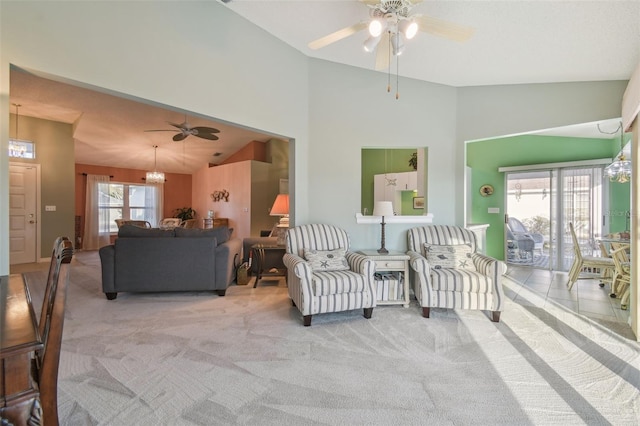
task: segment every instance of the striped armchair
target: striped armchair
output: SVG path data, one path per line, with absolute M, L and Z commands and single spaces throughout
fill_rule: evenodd
M 312 315 L 358 309 L 364 309 L 364 318 L 370 318 L 376 303 L 376 292 L 373 278 L 375 262 L 360 254 L 349 251 L 350 241 L 347 232 L 332 225 L 320 224 L 309 224 L 288 229 L 286 236 L 286 252 L 283 259 L 288 272 L 288 292 L 293 304 L 302 312 L 304 326 L 310 326 Z M 305 258 L 305 250 L 326 251 L 337 249 L 346 249 L 345 258 L 349 269 L 327 271 L 317 266 L 315 270 Z
M 498 322 L 504 303 L 504 295 L 501 283 L 501 277 L 506 271 L 506 265 L 500 261 L 476 252 L 477 246 L 475 234 L 464 227 L 441 225 L 429 225 L 408 230 L 408 254 L 410 258 L 410 277 L 416 297 L 422 308 L 424 317 L 429 318 L 431 307 L 446 308 L 474 309 L 492 311 L 491 321 Z M 460 253 L 450 257 L 456 259 L 458 263 L 454 268 L 447 267 L 446 262 L 436 267 L 437 260 L 447 259 L 449 247 L 441 246 L 454 246 L 451 250 Z M 461 262 L 467 262 L 468 268 L 458 267 Z M 427 252 L 425 244 L 429 245 L 430 256 Z M 432 258 L 431 264 L 426 258 Z M 470 251 L 468 256 L 464 251 Z M 469 250 L 463 246 L 470 246 Z M 436 253 L 445 253 L 439 255 L 440 259 Z

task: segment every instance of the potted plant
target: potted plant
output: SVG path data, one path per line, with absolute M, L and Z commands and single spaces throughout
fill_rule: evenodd
M 174 216 L 175 218 L 179 218 L 183 221 L 191 219 L 194 219 L 196 215 L 196 211 L 190 207 L 184 207 L 182 208 L 176 208 Z

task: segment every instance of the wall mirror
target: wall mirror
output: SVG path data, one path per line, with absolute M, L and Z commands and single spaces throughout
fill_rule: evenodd
M 360 213 L 364 216 L 371 216 L 375 201 L 392 201 L 396 216 L 419 216 L 424 215 L 428 212 L 427 199 L 427 172 L 428 148 L 363 148 L 361 152 L 361 209 Z

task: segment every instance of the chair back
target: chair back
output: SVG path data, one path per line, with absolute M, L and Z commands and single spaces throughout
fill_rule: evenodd
M 73 245 L 67 237 L 58 237 L 54 244 L 38 329 L 44 347 L 36 353 L 36 366 L 38 382 L 43 413 L 43 424 L 58 426 L 57 397 L 57 383 L 61 344 L 70 264 L 73 254 Z
M 522 222 L 518 219 L 513 217 L 509 217 L 508 222 L 507 224 L 509 229 L 513 232 L 518 233 L 528 233 L 527 229 Z
M 197 224 L 197 219 L 186 219 L 188 220 L 184 220 L 181 226 L 186 229 L 193 229 L 198 227 Z
M 342 229 L 332 225 L 324 224 L 309 224 L 287 229 L 286 240 L 286 252 L 304 257 L 304 249 L 327 250 L 332 250 L 340 248 L 345 248 L 348 252 L 350 245 L 350 239 L 347 233 Z
M 426 243 L 433 245 L 454 245 L 469 244 L 474 254 L 477 249 L 477 242 L 475 234 L 470 230 L 463 227 L 450 225 L 428 225 L 409 229 L 407 235 L 408 240 L 407 245 L 409 251 L 414 251 L 421 254 L 426 257 L 424 245 Z
M 183 221 L 179 218 L 165 218 L 160 221 L 160 222 L 158 226 L 160 229 L 172 229 L 176 227 L 180 227 Z
M 583 259 L 583 255 L 582 255 L 578 240 L 575 232 L 574 227 L 572 222 L 569 222 L 569 226 L 572 239 L 574 252 L 576 260 L 582 261 Z

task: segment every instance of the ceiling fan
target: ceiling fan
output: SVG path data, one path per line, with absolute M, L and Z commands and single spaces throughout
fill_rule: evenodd
M 369 37 L 364 43 L 364 51 L 371 52 L 377 49 L 375 70 L 381 70 L 389 67 L 389 52 L 396 56 L 401 55 L 404 49 L 404 42 L 413 38 L 420 31 L 433 35 L 460 42 L 468 40 L 474 33 L 473 28 L 457 24 L 422 14 L 411 14 L 412 7 L 423 0 L 359 0 L 369 7 L 370 20 L 360 22 L 327 35 L 309 43 L 308 47 L 314 50 L 322 48 L 368 28 Z
M 201 138 L 209 140 L 217 140 L 220 138 L 214 134 L 220 132 L 220 130 L 211 127 L 197 126 L 191 127 L 187 121 L 186 116 L 184 122 L 179 124 L 170 122 L 166 122 L 174 127 L 178 130 L 173 129 L 161 130 L 145 130 L 145 132 L 159 132 L 163 131 L 178 132 L 173 138 L 173 141 L 181 141 L 192 135 Z

